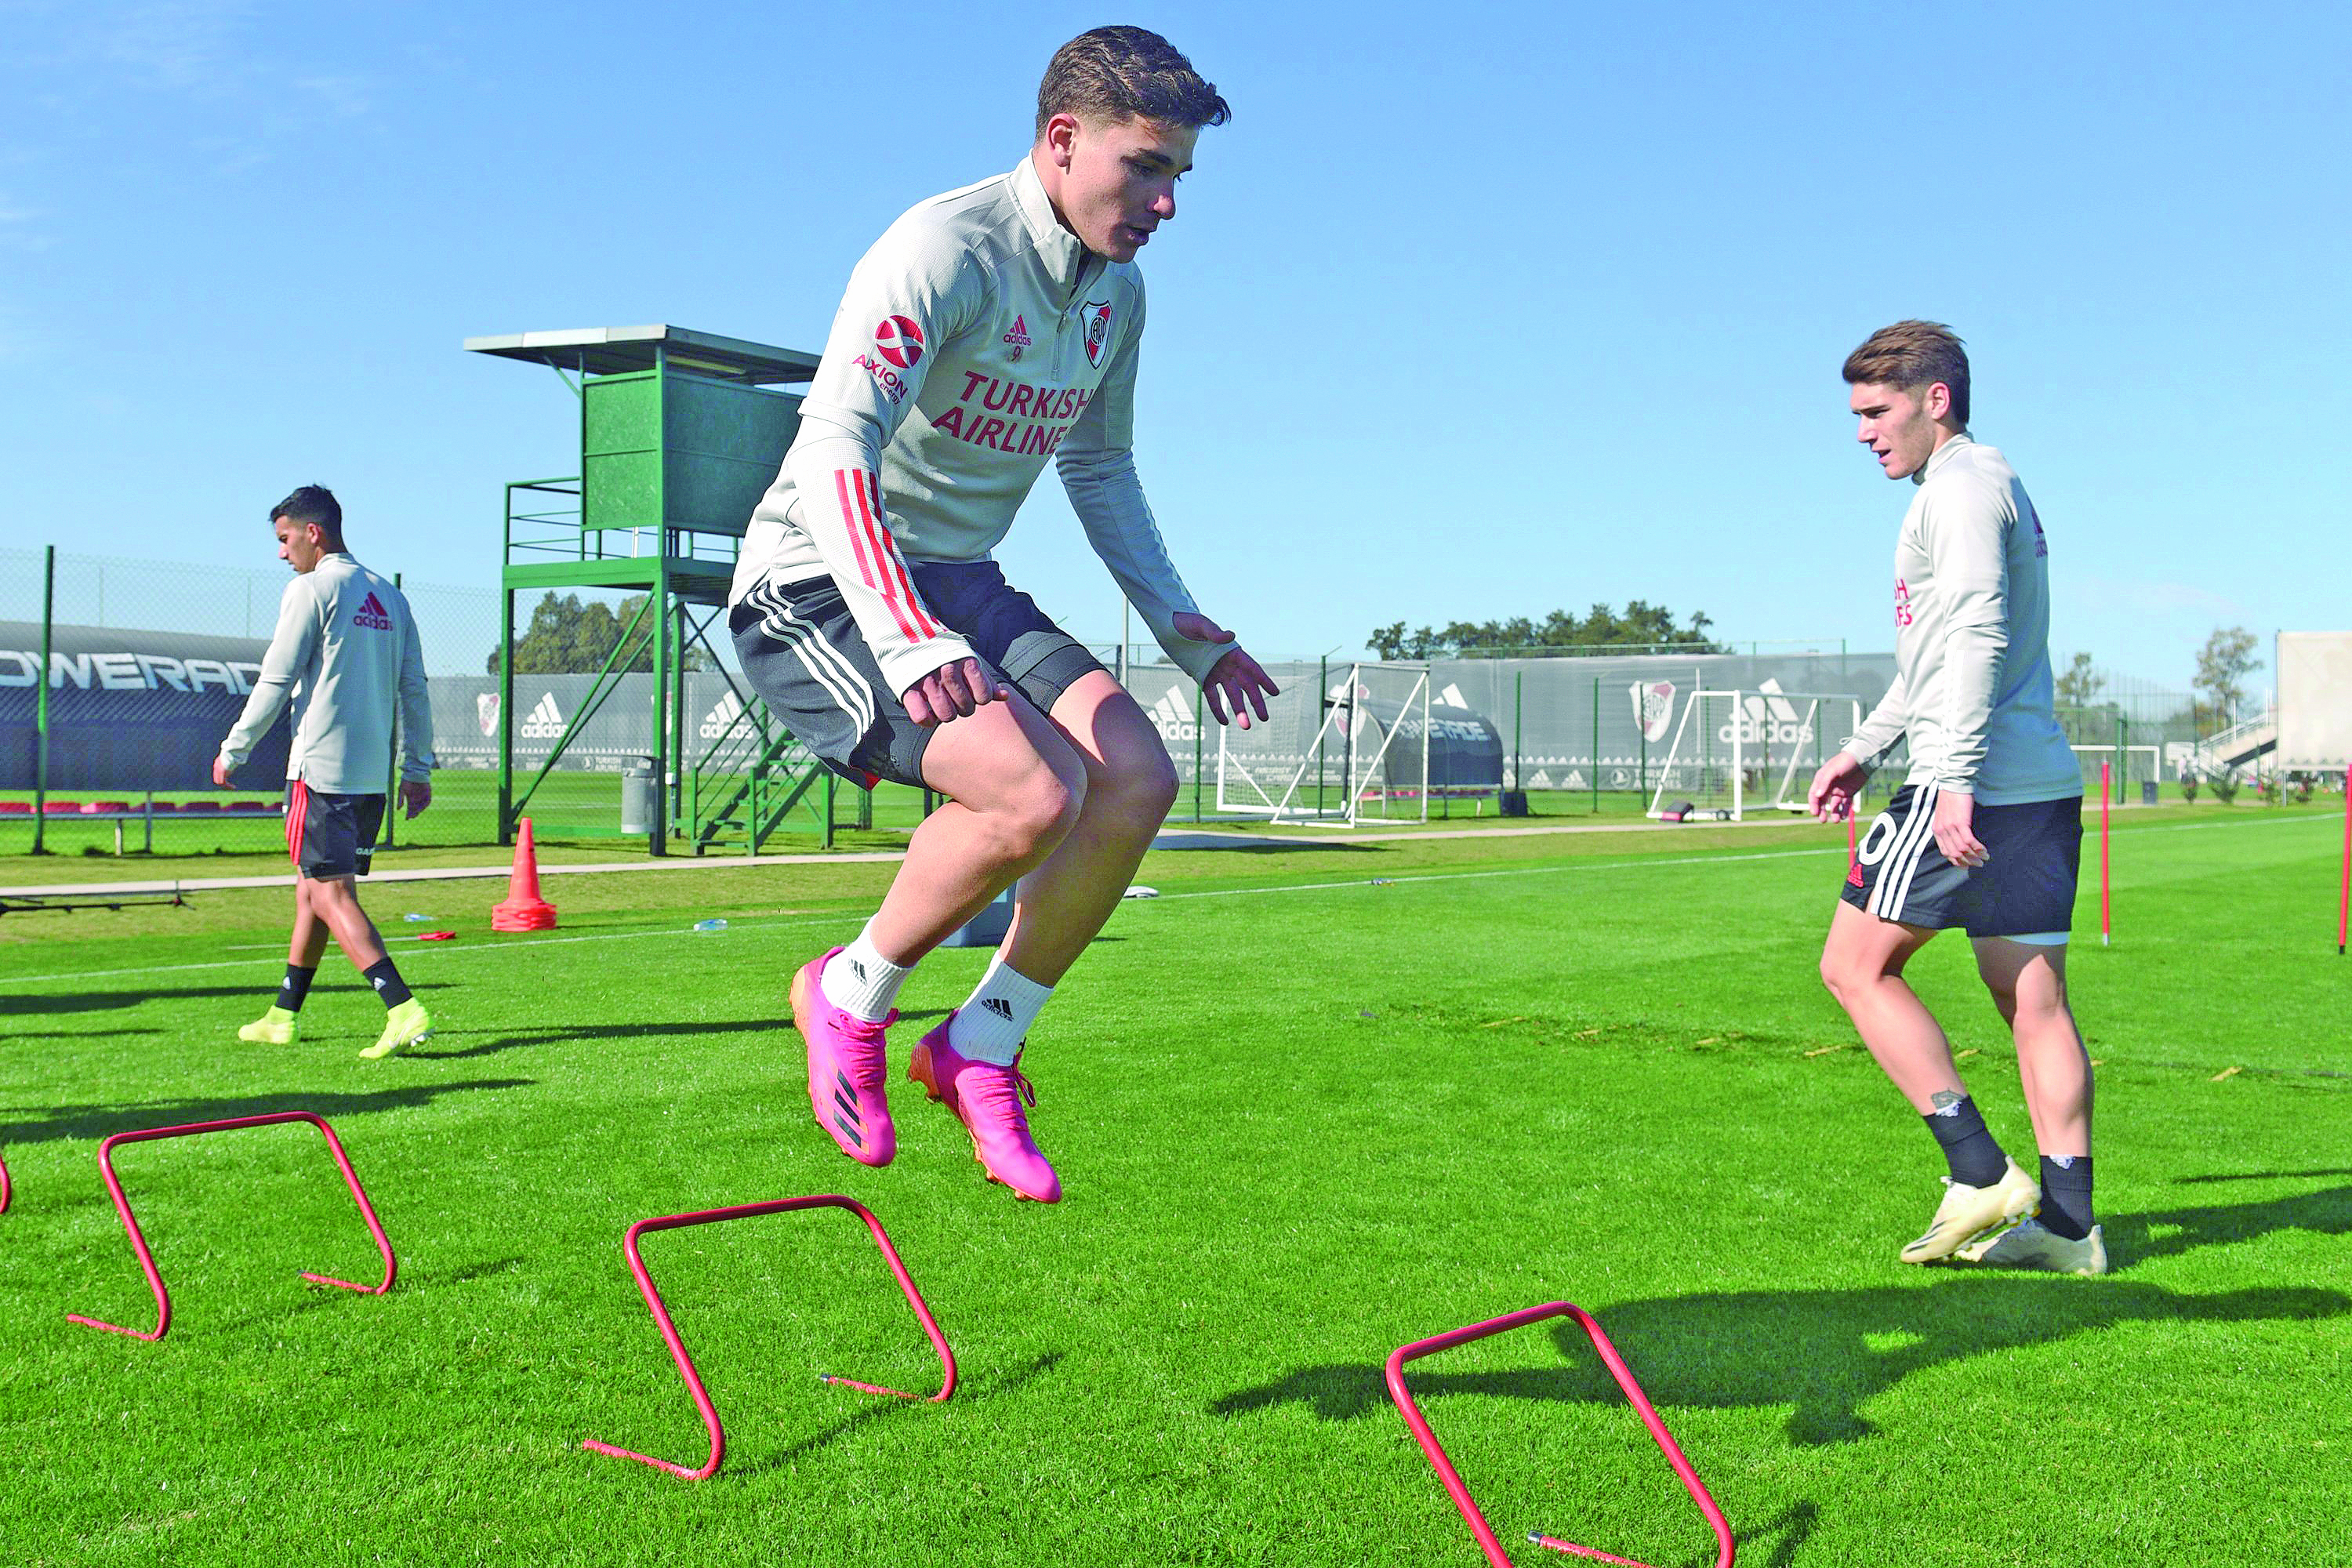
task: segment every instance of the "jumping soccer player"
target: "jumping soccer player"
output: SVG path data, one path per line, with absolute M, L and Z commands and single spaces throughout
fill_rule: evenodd
M 1889 478 L 1916 486 L 1895 549 L 1895 678 L 1883 700 L 1812 779 L 1809 801 L 1816 816 L 1847 819 L 1871 772 L 1898 740 L 1909 739 L 1910 774 L 1864 837 L 1825 942 L 1821 973 L 1880 1066 L 1927 1123 L 1948 1162 L 1948 1189 L 1926 1231 L 1899 1252 L 1906 1264 L 1947 1258 L 2084 1275 L 2105 1273 L 2108 1259 L 2092 1211 L 2091 1066 L 2067 1003 L 2064 963 L 2078 874 L 2083 788 L 2078 765 L 2053 714 L 2046 538 L 2027 493 L 2003 456 L 1969 435 L 1969 369 L 1960 339 L 1941 324 L 1906 320 L 1873 334 L 1843 363 L 1859 435 Z M 2038 1184 L 1998 1145 L 1958 1075 L 1944 1032 L 1902 977 L 1906 963 L 1940 930 L 1958 927 L 1972 939 L 1979 972 L 2012 1034 L 2041 1165 Z
M 247 702 L 214 763 L 213 780 L 224 788 L 290 700 L 294 710 L 286 807 L 287 843 L 297 869 L 296 912 L 287 967 L 276 1002 L 260 1019 L 237 1031 L 249 1043 L 292 1044 L 299 1038 L 299 1016 L 331 933 L 389 1009 L 382 1036 L 359 1054 L 372 1059 L 391 1056 L 430 1035 L 434 1021 L 406 985 L 356 897 L 355 878 L 367 874 L 385 805 L 396 705 L 402 752 L 400 794 L 411 819 L 430 805 L 432 722 L 418 635 L 407 602 L 389 580 L 360 564 L 345 549 L 341 505 L 324 487 L 305 485 L 271 510 L 279 556 L 296 573 L 282 596 L 278 622 Z
M 1032 1021 L 1118 903 L 1175 796 L 1175 772 L 1153 724 L 1104 668 L 1008 582 L 990 556 L 1050 457 L 1093 548 L 1175 662 L 1200 682 L 1218 721 L 1265 715 L 1274 683 L 1229 633 L 1199 612 L 1167 554 L 1136 473 L 1131 433 L 1145 289 L 1133 258 L 1176 211 L 1175 184 L 1191 167 L 1199 129 L 1228 120 L 1228 105 L 1165 39 L 1137 26 L 1087 31 L 1055 52 L 1039 89 L 1034 144 L 1009 174 L 922 202 L 894 223 L 855 268 L 781 473 L 754 512 L 732 584 L 730 627 L 750 680 L 800 740 L 845 778 L 927 786 L 948 799 L 919 826 L 885 901 L 854 941 L 807 963 L 792 983 L 793 1017 L 805 1038 L 812 1111 L 845 1152 L 869 1166 L 889 1163 L 897 1145 L 885 1092 L 885 1036 L 901 984 L 922 957 L 1016 880 L 1015 914 L 1000 951 L 970 998 L 915 1047 L 908 1075 L 964 1123 L 986 1173 L 1028 1200 L 1058 1201 L 1059 1179 L 1033 1140 L 1022 1106 L 1035 1098 L 1018 1064 Z

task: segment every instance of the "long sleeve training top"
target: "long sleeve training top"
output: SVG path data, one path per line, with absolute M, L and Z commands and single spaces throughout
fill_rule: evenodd
M 1172 660 L 1200 679 L 1230 646 L 1181 638 L 1171 617 L 1198 609 L 1170 559 L 1138 479 L 1132 452 L 1134 390 L 1145 307 L 1139 269 L 1090 254 L 1060 223 L 1028 157 L 1007 174 L 929 199 L 898 218 L 855 268 L 801 415 L 801 426 L 778 476 L 753 513 L 732 583 L 733 602 L 765 582 L 782 585 L 829 574 L 842 591 L 886 678 L 898 693 L 971 650 L 929 612 L 906 569 L 906 561 L 971 562 L 988 558 L 1050 458 L 1091 544 Z
M 222 746 L 220 757 L 232 770 L 242 763 L 289 700 L 293 709 L 293 731 L 287 773 L 317 792 L 335 794 L 388 794 L 395 711 L 398 715 L 402 782 L 427 782 L 431 774 L 433 728 L 421 647 L 410 605 L 390 581 L 340 552 L 324 556 L 311 572 L 294 575 L 282 595 L 278 621 L 247 702 Z
M 1912 763 L 1907 781 L 1972 795 L 1979 805 L 2003 805 L 2067 798 L 2083 793 L 2080 768 L 2053 712 L 2053 679 L 2048 654 L 2049 597 L 2046 536 L 2021 483 L 2000 451 L 1962 433 L 1946 441 L 1923 466 L 1895 549 L 1896 674 L 1884 699 L 1843 747 L 1872 770 L 1907 734 Z

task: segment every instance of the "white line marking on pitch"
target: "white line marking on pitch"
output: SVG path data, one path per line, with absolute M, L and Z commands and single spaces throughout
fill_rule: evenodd
M 1161 895 L 1166 900 L 1371 887 L 1375 882 L 1394 884 L 1609 870 L 1647 867 L 1761 861 L 1844 853 L 1843 847 L 1832 847 L 1746 854 L 1637 858 L 1600 863 L 1578 862 L 1561 866 L 1449 873 L 1408 874 L 1393 878 L 1194 891 Z M 251 959 L 27 976 L 0 976 L 0 986 L 254 966 L 275 961 Z M 686 929 L 602 933 L 472 947 L 415 947 L 415 952 L 475 953 L 522 951 L 550 944 L 713 934 Z M 2248 827 L 2318 820 L 2333 825 L 2334 818 L 2295 818 L 2244 823 L 2213 822 L 2135 828 L 2133 832 L 2192 831 L 2221 827 Z M 764 930 L 826 923 L 838 917 L 830 916 L 771 923 L 744 921 L 745 928 Z

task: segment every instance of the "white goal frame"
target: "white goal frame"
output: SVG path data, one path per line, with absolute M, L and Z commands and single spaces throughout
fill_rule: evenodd
M 1826 759 L 1822 725 L 1843 710 L 1850 721 L 1848 734 L 1860 728 L 1864 704 L 1854 694 L 1785 692 L 1769 684 L 1761 689 L 1695 689 L 1685 697 L 1645 816 L 1662 820 L 1671 797 L 1698 793 L 1674 781 L 1677 761 L 1702 754 L 1710 738 L 1692 731 L 1693 713 L 1706 714 L 1709 700 L 1726 701 L 1731 719 L 1727 754 L 1715 752 L 1712 761 L 1727 764 L 1730 804 L 1701 806 L 1701 814 L 1709 820 L 1742 821 L 1753 810 L 1804 812 L 1811 781 L 1808 746 Z M 1772 764 L 1785 747 L 1787 761 L 1778 771 L 1770 796 L 1763 795 L 1761 777 L 1752 797 L 1747 783 L 1748 758 L 1756 756 L 1759 769 Z M 1750 738 L 1754 704 L 1761 704 L 1764 723 L 1794 727 L 1798 736 L 1784 742 L 1769 737 L 1760 742 Z
M 1276 779 L 1233 753 L 1233 725 L 1219 726 L 1216 797 L 1218 814 L 1265 816 L 1272 826 L 1320 823 L 1354 827 L 1365 821 L 1364 804 L 1368 797 L 1386 802 L 1386 794 L 1377 785 L 1369 785 L 1395 746 L 1405 723 L 1384 725 L 1376 748 L 1364 746 L 1365 723 L 1354 721 L 1364 671 L 1378 671 L 1411 675 L 1413 680 L 1402 705 L 1403 718 L 1418 729 L 1422 783 L 1415 816 L 1381 816 L 1377 822 L 1428 821 L 1430 666 L 1362 661 L 1349 664 L 1337 698 L 1328 689 L 1317 695 L 1324 706 L 1321 723 L 1277 795 L 1269 787 Z M 1322 746 L 1337 727 L 1346 746 L 1332 758 L 1340 767 L 1339 806 L 1302 801 L 1300 789 Z

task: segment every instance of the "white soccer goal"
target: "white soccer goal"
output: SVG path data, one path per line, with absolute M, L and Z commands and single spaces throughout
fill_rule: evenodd
M 1657 819 L 1687 806 L 1687 819 L 1739 821 L 1751 810 L 1804 811 L 1812 773 L 1832 754 L 1836 742 L 1860 726 L 1864 705 L 1855 696 L 1788 693 L 1770 679 L 1755 690 L 1698 690 L 1687 696 L 1646 815 Z
M 1429 667 L 1423 664 L 1356 663 L 1318 694 L 1311 682 L 1294 682 L 1269 703 L 1270 718 L 1247 729 L 1220 725 L 1217 766 L 1217 809 L 1220 814 L 1266 816 L 1272 823 L 1326 822 L 1352 826 L 1365 821 L 1427 821 L 1429 765 Z

